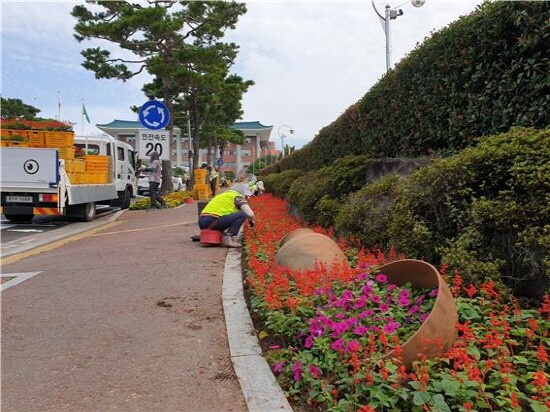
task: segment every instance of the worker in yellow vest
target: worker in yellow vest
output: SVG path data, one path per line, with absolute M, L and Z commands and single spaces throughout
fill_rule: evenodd
M 237 237 L 242 225 L 247 218 L 252 225 L 254 224 L 254 213 L 248 204 L 246 198 L 252 195 L 246 183 L 236 183 L 224 192 L 217 195 L 205 206 L 200 215 L 199 220 L 199 229 L 205 229 L 216 230 L 224 233 L 222 241 L 222 245 L 228 247 L 240 247 L 242 246 Z

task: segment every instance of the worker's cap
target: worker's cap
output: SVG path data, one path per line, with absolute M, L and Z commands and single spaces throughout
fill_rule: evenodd
M 246 196 L 252 196 L 252 192 L 251 192 L 246 184 L 240 183 L 236 183 L 230 187 L 230 190 L 236 191 L 240 193 L 241 195 Z

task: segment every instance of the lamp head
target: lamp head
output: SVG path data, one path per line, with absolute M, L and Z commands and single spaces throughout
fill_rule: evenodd
M 290 134 L 294 134 L 294 129 L 290 129 Z
M 411 0 L 411 2 L 413 6 L 419 8 L 417 7 L 422 7 L 424 5 L 425 1 L 426 0 Z

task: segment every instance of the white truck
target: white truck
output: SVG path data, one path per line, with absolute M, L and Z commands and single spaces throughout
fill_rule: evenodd
M 136 192 L 136 155 L 132 146 L 108 136 L 102 137 L 74 137 L 74 146 L 83 150 L 87 147 L 88 153 L 109 156 L 109 171 L 106 183 L 92 184 L 77 183 L 65 169 L 65 160 L 61 159 L 56 148 L 10 147 L 2 147 L 0 154 L 1 166 L 0 187 L 1 211 L 8 220 L 15 222 L 28 222 L 36 215 L 60 215 L 74 217 L 84 221 L 92 221 L 96 215 L 96 204 L 106 204 L 127 209 Z

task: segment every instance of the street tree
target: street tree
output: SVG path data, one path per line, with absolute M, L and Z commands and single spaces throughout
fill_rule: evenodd
M 88 5 L 78 5 L 73 8 L 72 14 L 77 20 L 75 27 L 75 38 L 79 41 L 94 39 L 105 40 L 122 49 L 116 57 L 111 55 L 111 51 L 100 47 L 87 48 L 81 52 L 84 58 L 83 67 L 94 72 L 97 78 L 113 78 L 126 81 L 144 72 L 154 77 L 152 81 L 145 85 L 143 90 L 149 98 L 161 97 L 172 115 L 174 103 L 189 84 L 184 81 L 192 78 L 189 73 L 197 72 L 206 77 L 211 76 L 209 72 L 201 71 L 205 60 L 219 57 L 219 51 L 223 50 L 228 54 L 237 49 L 235 45 L 227 46 L 216 41 L 224 36 L 225 30 L 234 28 L 240 16 L 247 11 L 243 3 L 220 1 L 148 0 L 149 7 L 123 1 L 87 1 Z M 174 122 L 171 115 L 167 128 L 171 133 Z M 198 113 L 194 113 L 195 124 L 198 125 Z
M 1 119 L 16 118 L 22 118 L 30 120 L 35 119 L 37 115 L 41 110 L 31 105 L 24 103 L 21 99 L 13 98 L 7 98 L 1 97 Z

